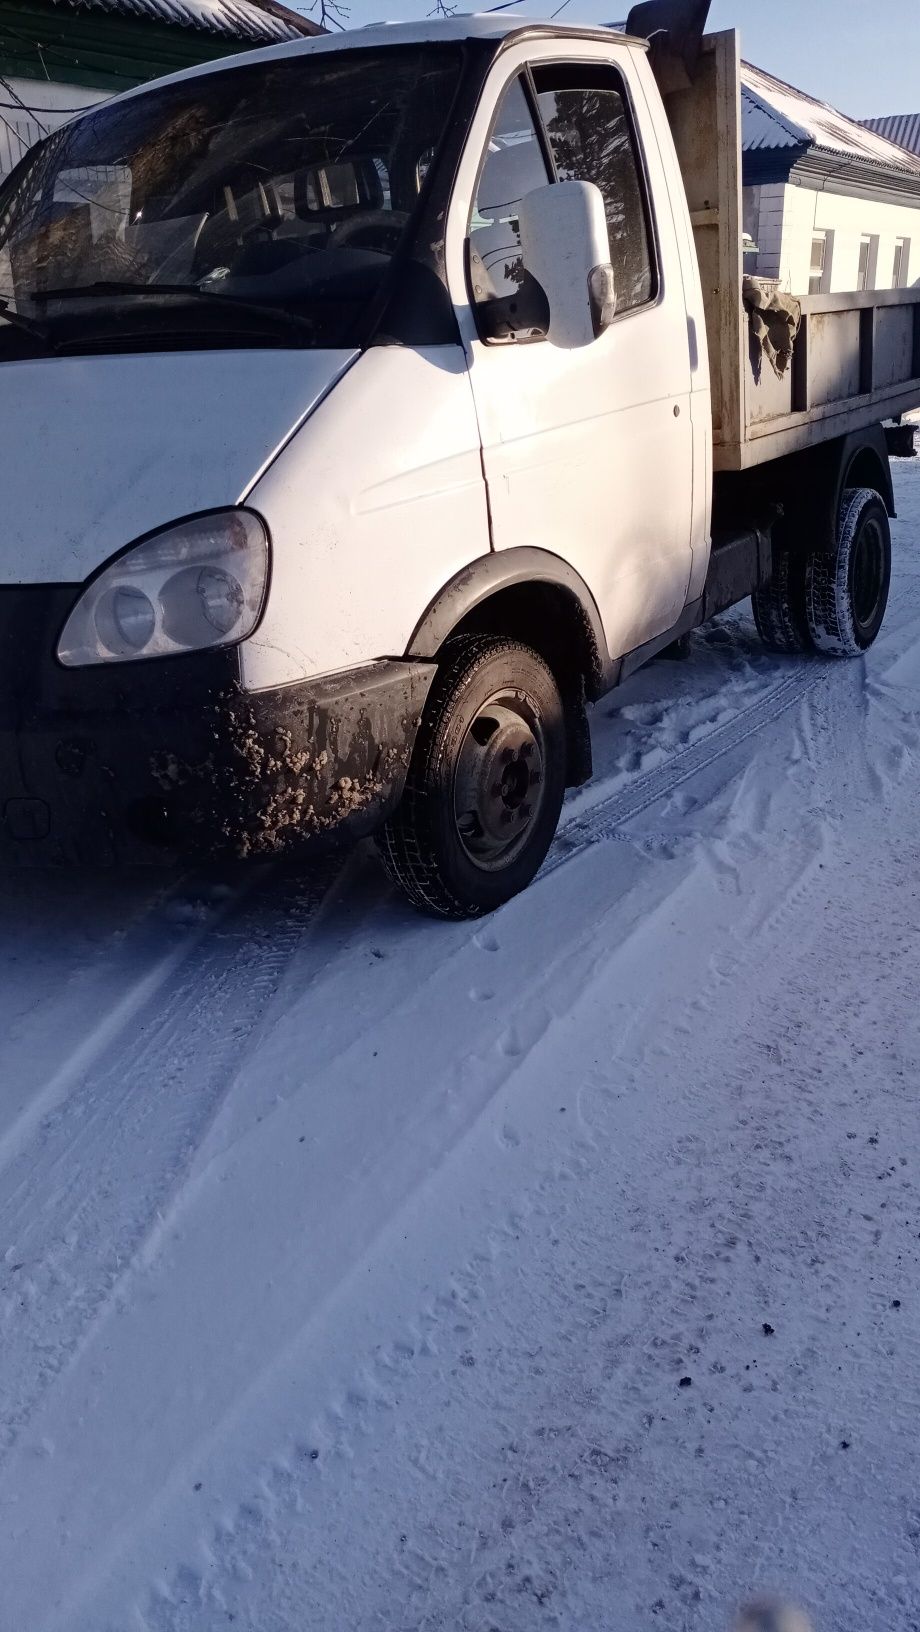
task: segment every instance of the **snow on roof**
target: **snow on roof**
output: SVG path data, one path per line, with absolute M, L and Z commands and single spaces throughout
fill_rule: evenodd
M 920 176 L 920 155 L 912 154 L 875 130 L 849 118 L 828 104 L 818 100 L 745 62 L 742 67 L 743 145 L 746 151 L 778 150 L 799 147 L 816 148 Z
M 825 102 L 820 101 L 746 62 L 741 62 L 742 144 L 746 152 L 815 148 L 920 176 L 920 113 L 883 120 L 855 121 Z M 625 27 L 623 23 L 612 22 L 607 26 L 621 33 Z
M 281 43 L 317 33 L 317 26 L 275 0 L 53 0 L 53 4 L 74 11 L 103 13 L 186 28 L 256 45 Z
M 885 116 L 862 121 L 864 126 L 913 153 L 920 155 L 920 113 Z

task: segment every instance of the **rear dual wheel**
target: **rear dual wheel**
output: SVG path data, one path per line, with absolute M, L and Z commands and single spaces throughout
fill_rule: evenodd
M 887 606 L 891 573 L 891 544 L 888 512 L 879 494 L 870 489 L 846 489 L 840 511 L 835 549 L 831 553 L 815 552 L 809 558 L 806 577 L 806 610 L 811 641 L 817 650 L 828 655 L 844 657 L 858 656 L 873 644 L 881 628 Z
M 377 840 L 387 872 L 414 905 L 439 917 L 474 918 L 497 908 L 528 885 L 544 860 L 557 826 L 565 788 L 567 754 L 564 710 L 555 676 L 534 650 L 512 640 L 488 636 L 461 636 L 447 643 L 419 730 L 402 801 Z
M 780 545 L 775 554 L 773 579 L 752 595 L 755 622 L 761 638 L 770 649 L 786 653 L 813 651 L 836 657 L 856 657 L 870 647 L 880 631 L 887 606 L 891 572 L 891 540 L 887 510 L 881 496 L 872 489 L 846 489 L 842 498 L 832 549 L 810 548 L 801 539 Z

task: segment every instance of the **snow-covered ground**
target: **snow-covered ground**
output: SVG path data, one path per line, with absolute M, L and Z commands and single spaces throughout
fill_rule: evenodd
M 230 879 L 4 879 L 2 903 L 0 1138 L 0 1629 L 8 1632 L 432 1632 L 716 1631 L 755 1590 L 777 1589 L 810 1608 L 819 1632 L 905 1632 L 919 1624 L 920 1510 L 915 1451 L 920 1378 L 920 1002 L 920 461 L 897 467 L 896 573 L 886 630 L 865 662 L 774 660 L 760 650 L 746 608 L 694 637 L 690 661 L 653 664 L 596 713 L 596 780 L 570 800 L 563 832 L 537 885 L 482 926 L 448 926 L 417 919 L 387 890 L 369 853 L 298 875 L 269 868 Z

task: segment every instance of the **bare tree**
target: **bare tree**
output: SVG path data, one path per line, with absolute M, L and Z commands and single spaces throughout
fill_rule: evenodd
M 345 30 L 351 7 L 342 0 L 311 0 L 307 10 L 312 14 L 321 27 L 328 31 L 335 29 Z

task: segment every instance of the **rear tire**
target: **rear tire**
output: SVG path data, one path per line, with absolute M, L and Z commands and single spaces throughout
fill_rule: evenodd
M 567 747 L 564 708 L 554 675 L 535 651 L 510 639 L 470 634 L 448 642 L 420 725 L 402 801 L 377 838 L 386 872 L 416 908 L 434 915 L 453 919 L 474 918 L 490 912 L 527 887 L 542 863 L 556 831 L 566 783 Z
M 756 589 L 751 596 L 756 628 L 763 644 L 772 651 L 787 654 L 805 653 L 813 650 L 806 614 L 805 575 L 805 547 L 795 548 L 795 542 L 777 541 L 774 545 L 773 575 L 769 583 Z
M 806 610 L 812 642 L 817 650 L 832 657 L 856 657 L 870 647 L 880 631 L 887 605 L 891 572 L 891 544 L 889 520 L 884 501 L 876 491 L 867 488 L 847 490 L 843 493 L 834 547 L 830 552 L 816 552 L 808 559 L 806 579 Z

